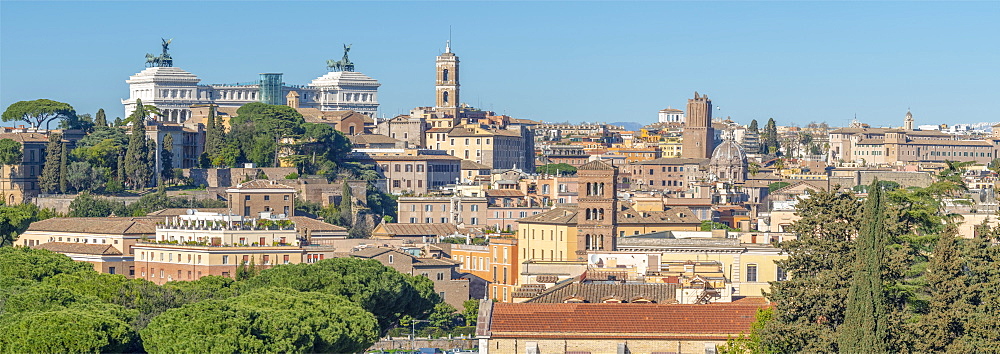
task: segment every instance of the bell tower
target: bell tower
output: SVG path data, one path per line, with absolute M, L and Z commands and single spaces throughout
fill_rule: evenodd
M 459 102 L 460 98 L 459 91 L 460 87 L 459 80 L 459 59 L 455 54 L 451 52 L 450 39 L 446 44 L 445 52 L 436 57 L 436 102 L 435 111 L 439 114 L 437 118 L 431 120 L 432 127 L 452 127 L 459 124 L 460 116 Z
M 587 251 L 593 250 L 612 251 L 616 249 L 617 219 L 617 195 L 616 184 L 618 177 L 618 168 L 602 160 L 594 160 L 578 168 L 579 185 L 583 190 L 578 198 L 576 258 L 580 260 L 586 260 Z
M 700 95 L 695 91 L 694 98 L 688 100 L 687 109 L 688 116 L 686 119 L 682 135 L 682 157 L 687 158 L 709 158 L 714 149 L 714 130 L 712 126 L 712 103 L 707 95 Z
M 904 130 L 909 131 L 913 131 L 914 120 L 911 112 L 908 110 L 905 116 L 904 123 Z

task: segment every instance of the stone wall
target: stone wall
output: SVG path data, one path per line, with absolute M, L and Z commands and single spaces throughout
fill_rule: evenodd
M 68 213 L 70 204 L 78 196 L 75 194 L 66 194 L 64 195 L 59 195 L 41 196 L 32 198 L 32 202 L 41 208 L 49 208 L 54 210 L 59 213 Z M 129 205 L 133 203 L 139 199 L 139 197 L 98 196 L 112 201 Z

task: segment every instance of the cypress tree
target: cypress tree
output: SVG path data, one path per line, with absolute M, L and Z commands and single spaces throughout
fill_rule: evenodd
M 966 277 L 963 270 L 964 258 L 961 253 L 960 245 L 956 236 L 957 230 L 955 224 L 948 224 L 945 231 L 939 237 L 934 249 L 925 274 L 930 294 L 929 313 L 921 319 L 921 328 L 917 350 L 921 352 L 938 352 L 947 350 L 949 345 L 964 334 L 963 314 L 969 310 L 968 305 L 963 303 L 963 298 L 968 289 L 965 283 Z
M 106 127 L 108 124 L 105 111 L 102 108 L 97 111 L 95 121 L 95 126 L 97 126 Z
M 884 266 L 888 236 L 885 226 L 885 215 L 883 193 L 876 178 L 870 186 L 868 197 L 864 204 L 864 216 L 859 234 L 856 240 L 854 270 L 848 294 L 844 322 L 838 329 L 838 339 L 839 351 L 843 353 L 888 353 L 888 347 L 889 307 L 882 276 Z
M 346 180 L 345 182 L 344 180 L 342 188 L 342 197 L 339 208 L 340 210 L 340 215 L 342 226 L 347 227 L 351 227 L 353 223 L 353 212 L 352 208 L 353 204 L 352 199 L 351 190 Z
M 157 146 L 156 142 L 152 139 L 147 139 L 147 146 L 146 150 L 147 154 L 146 159 L 143 161 L 148 171 L 153 173 L 147 173 L 146 185 L 154 184 L 159 185 L 159 183 L 153 183 L 158 181 L 161 172 L 156 169 L 157 165 L 157 156 L 159 152 Z
M 119 153 L 116 164 L 116 177 L 119 182 L 123 186 L 124 186 L 126 179 L 125 167 L 124 160 L 124 154 Z
M 210 108 L 206 130 L 205 153 L 209 161 L 214 161 L 218 160 L 217 157 L 221 152 L 224 141 L 223 131 L 224 129 L 222 124 L 216 113 L 215 107 L 210 107 Z
M 167 134 L 163 140 L 163 146 L 161 152 L 161 172 L 160 174 L 163 181 L 168 181 L 174 178 L 173 162 L 172 159 L 173 155 L 172 150 L 174 141 L 172 134 Z
M 780 146 L 779 146 L 777 134 L 776 123 L 773 118 L 770 118 L 765 126 L 764 131 L 761 137 L 762 145 L 762 150 L 764 154 L 777 153 L 778 151 Z
M 753 119 L 749 125 L 747 129 L 747 132 L 750 133 L 758 133 L 759 128 L 756 119 Z
M 149 180 L 151 175 L 148 163 L 148 147 L 145 129 L 146 113 L 141 101 L 137 99 L 137 106 L 135 111 L 130 119 L 132 123 L 132 130 L 124 160 L 124 171 L 127 182 L 135 189 L 141 189 L 147 186 Z
M 55 133 L 49 134 L 49 140 L 45 151 L 46 155 L 41 175 L 39 177 L 39 188 L 44 193 L 54 193 L 60 190 L 60 184 L 62 151 L 63 145 L 61 142 L 61 134 Z
M 60 192 L 64 194 L 68 192 L 68 158 L 67 153 L 68 147 L 63 143 L 60 149 L 60 157 L 59 180 L 59 188 Z

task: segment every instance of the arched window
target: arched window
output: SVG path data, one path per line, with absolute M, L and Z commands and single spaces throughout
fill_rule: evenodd
M 349 127 L 349 135 L 355 135 L 355 125 L 354 127 L 353 125 Z
M 449 69 L 445 69 L 443 70 L 442 81 L 449 81 Z
M 602 209 L 599 209 L 599 214 L 598 219 L 600 220 L 604 220 L 604 208 L 600 208 Z
M 447 91 L 443 92 L 443 101 L 444 103 L 448 103 L 449 101 L 449 93 L 450 92 Z
M 586 245 L 585 249 L 590 250 L 591 248 L 591 244 L 592 240 L 591 239 L 591 235 L 587 234 L 585 237 Z

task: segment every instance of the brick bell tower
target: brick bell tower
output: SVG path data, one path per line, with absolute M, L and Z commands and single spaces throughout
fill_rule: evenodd
M 617 210 L 618 206 L 616 185 L 618 178 L 618 168 L 603 160 L 594 160 L 578 168 L 577 174 L 581 193 L 578 199 L 577 230 L 577 260 L 586 260 L 587 251 L 592 250 L 612 251 L 616 249 L 617 219 Z
M 459 58 L 451 51 L 449 39 L 446 45 L 445 53 L 443 53 L 436 58 L 436 104 L 435 109 L 438 114 L 437 119 L 431 119 L 432 127 L 436 127 L 449 128 L 459 124 L 460 120 L 459 69 Z

